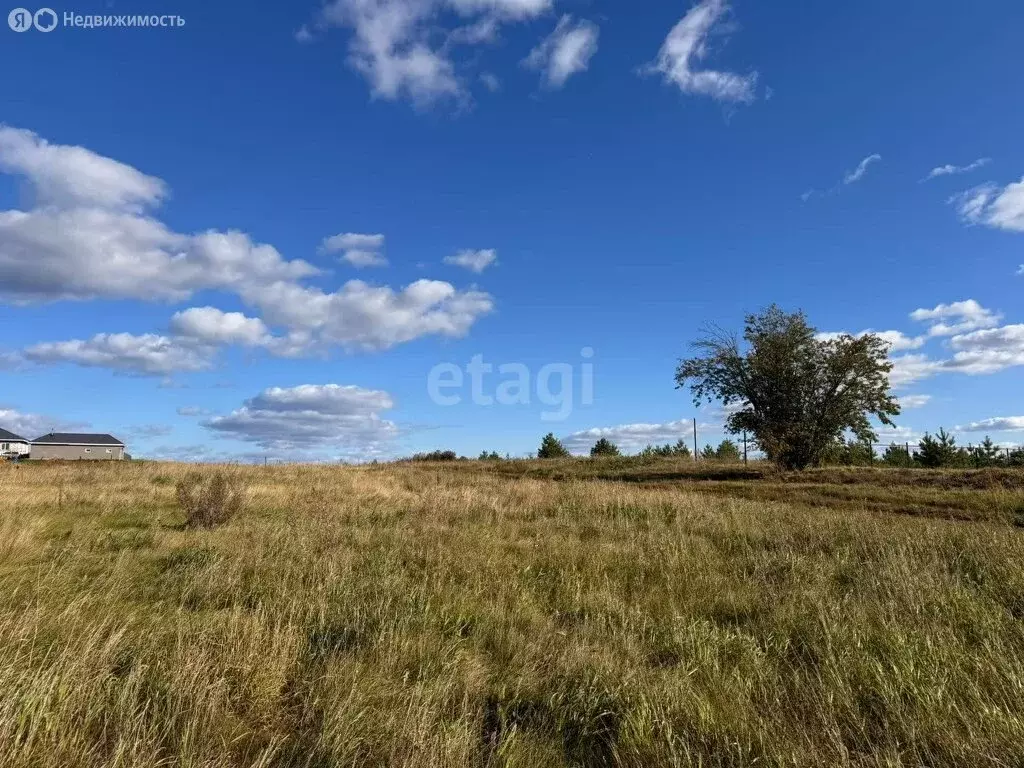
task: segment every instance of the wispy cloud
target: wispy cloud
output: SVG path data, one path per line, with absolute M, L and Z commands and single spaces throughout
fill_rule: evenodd
M 554 31 L 537 46 L 530 53 L 522 62 L 524 66 L 541 72 L 544 85 L 548 88 L 555 89 L 562 88 L 571 75 L 588 70 L 590 60 L 596 54 L 598 47 L 599 29 L 596 23 L 585 20 L 574 22 L 570 15 L 565 15 L 559 21 Z
M 924 182 L 938 177 L 965 174 L 983 167 L 991 162 L 991 158 L 981 158 L 967 165 L 960 166 L 949 164 L 933 168 L 926 177 L 920 180 Z
M 874 163 L 878 162 L 882 159 L 880 154 L 875 153 L 864 158 L 855 169 L 847 173 L 844 177 L 843 184 L 848 185 L 860 181 L 865 175 L 869 167 Z
M 839 194 L 844 187 L 862 181 L 871 165 L 880 162 L 882 158 L 880 154 L 874 153 L 863 158 L 855 168 L 845 173 L 841 181 L 826 190 L 821 190 L 814 188 L 808 190 L 801 194 L 801 200 L 805 202 L 816 197 L 826 197 Z
M 708 36 L 718 28 L 730 9 L 725 0 L 704 0 L 690 9 L 669 33 L 661 48 L 655 61 L 646 68 L 644 72 L 661 74 L 666 82 L 676 85 L 683 93 L 708 96 L 718 101 L 740 103 L 749 103 L 755 99 L 755 88 L 758 77 L 757 72 L 741 75 L 729 72 L 697 68 L 698 63 L 709 55 Z

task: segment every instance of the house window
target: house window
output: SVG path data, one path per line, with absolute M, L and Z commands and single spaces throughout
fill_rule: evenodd
M 10 449 L 9 444 L 7 443 L 2 443 L 4 444 L 0 445 L 0 450 L 7 451 Z
M 106 451 L 107 454 L 111 454 L 112 453 L 112 449 L 107 448 Z

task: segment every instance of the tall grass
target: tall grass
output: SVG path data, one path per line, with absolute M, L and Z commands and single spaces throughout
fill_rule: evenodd
M 245 510 L 218 530 L 184 530 L 174 488 L 190 467 L 127 465 L 0 468 L 0 766 L 432 766 L 1021 765 L 1024 759 L 1024 539 L 1007 520 L 960 522 L 705 493 L 697 486 L 528 477 L 413 465 L 378 468 L 220 468 L 248 490 Z

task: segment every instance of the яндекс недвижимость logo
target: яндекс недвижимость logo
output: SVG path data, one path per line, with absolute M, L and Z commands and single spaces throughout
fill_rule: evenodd
M 41 8 L 34 13 L 24 8 L 16 8 L 8 14 L 8 24 L 13 31 L 24 32 L 34 27 L 37 31 L 46 32 L 54 31 L 58 24 L 58 18 L 56 12 L 49 8 Z
M 61 24 L 65 27 L 84 29 L 113 27 L 166 28 L 185 27 L 185 21 L 183 17 L 176 15 L 150 15 L 78 14 L 72 11 L 64 11 L 62 19 L 52 8 L 41 8 L 34 13 L 26 8 L 16 8 L 8 14 L 8 25 L 14 32 L 25 32 L 33 28 L 41 32 L 51 32 Z

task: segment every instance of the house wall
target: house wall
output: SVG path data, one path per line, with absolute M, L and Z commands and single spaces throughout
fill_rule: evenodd
M 31 448 L 31 460 L 122 460 L 124 456 L 124 446 L 109 446 L 95 445 L 83 446 L 77 445 L 33 444 Z
M 29 445 L 25 442 L 7 442 L 0 439 L 0 454 L 7 453 L 15 453 L 24 455 L 29 453 Z

